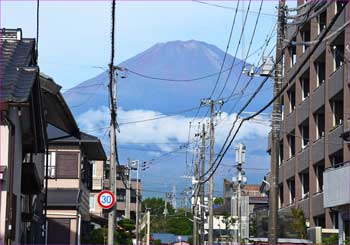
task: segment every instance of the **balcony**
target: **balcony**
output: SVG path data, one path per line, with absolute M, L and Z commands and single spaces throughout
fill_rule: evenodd
M 324 208 L 323 204 L 324 194 L 322 193 L 318 193 L 314 195 L 313 194 L 312 200 L 313 198 L 312 205 L 313 215 L 316 216 L 323 214 L 324 214 Z
M 298 159 L 298 172 L 300 172 L 308 168 L 309 166 L 309 147 L 307 147 L 304 149 L 300 153 L 299 152 L 297 157 Z
M 284 170 L 285 175 L 285 179 L 288 179 L 294 176 L 295 174 L 295 157 L 290 158 L 287 162 L 286 160 L 286 163 L 284 164 L 285 172 Z
M 279 175 L 278 182 L 279 184 L 283 183 L 284 177 L 284 168 L 285 164 L 283 164 L 279 166 Z
M 285 123 L 285 130 L 283 130 L 287 133 L 291 132 L 294 128 L 295 130 L 296 120 L 296 113 L 294 109 L 287 117 L 284 121 Z
M 310 101 L 310 97 L 307 97 L 298 107 L 298 124 L 300 124 L 306 120 L 307 118 L 308 120 L 309 115 Z
M 331 98 L 333 97 L 343 90 L 344 84 L 344 65 L 342 65 L 333 73 L 331 75 L 329 79 L 328 94 L 329 98 Z
M 310 199 L 308 198 L 306 198 L 297 202 L 297 207 L 301 209 L 304 213 L 304 214 L 307 219 L 310 215 L 309 208 Z
M 343 140 L 341 137 L 341 136 L 343 133 L 343 125 L 340 125 L 332 130 L 329 134 L 328 142 L 329 142 L 328 146 L 328 150 L 330 155 L 342 149 L 343 147 Z
M 350 162 L 346 162 L 335 167 L 330 168 L 326 170 L 323 174 L 324 184 L 324 208 L 330 207 L 334 207 L 339 206 L 350 203 Z
M 324 159 L 325 153 L 324 142 L 324 138 L 322 137 L 313 143 L 312 148 L 312 157 L 313 163 L 316 163 Z
M 336 32 L 339 28 L 341 26 L 345 24 L 346 18 L 346 9 L 348 8 L 344 8 L 338 17 L 331 29 L 330 28 L 330 33 L 332 33 Z M 339 32 L 338 35 L 333 36 L 330 40 L 330 42 L 334 41 L 338 36 L 339 34 L 340 36 L 341 32 Z
M 315 112 L 319 109 L 324 105 L 325 95 L 325 83 L 322 84 L 314 90 L 313 95 L 313 109 L 312 107 L 313 112 Z

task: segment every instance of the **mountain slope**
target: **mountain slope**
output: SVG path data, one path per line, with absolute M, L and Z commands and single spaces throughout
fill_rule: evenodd
M 145 51 L 121 63 L 120 66 L 125 67 L 133 71 L 150 76 L 173 79 L 189 79 L 203 76 L 219 72 L 224 55 L 224 52 L 215 46 L 204 42 L 191 40 L 189 41 L 173 41 L 165 43 L 158 43 Z M 124 79 L 118 77 L 118 105 L 127 110 L 138 108 L 152 110 L 167 113 L 173 112 L 174 110 L 193 107 L 199 105 L 200 99 L 209 96 L 217 78 L 217 75 L 208 78 L 190 82 L 178 82 L 154 80 L 136 75 L 128 71 Z M 108 84 L 109 75 L 105 72 L 93 78 L 83 82 L 72 89 L 64 93 L 66 99 L 76 115 L 90 109 L 98 108 L 102 105 L 108 105 L 108 97 L 106 84 Z M 237 58 L 228 84 L 224 96 L 230 94 L 239 73 L 241 73 L 243 62 Z M 222 74 L 216 93 L 219 93 L 226 79 L 228 72 Z M 226 59 L 225 68 L 230 67 L 234 57 L 228 55 Z M 247 80 L 247 76 L 242 76 L 240 84 Z M 104 87 L 95 85 L 103 83 Z

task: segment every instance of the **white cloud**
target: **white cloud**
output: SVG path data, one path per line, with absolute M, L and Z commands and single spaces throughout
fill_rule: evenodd
M 163 143 L 187 142 L 188 138 L 189 123 L 193 117 L 187 117 L 180 115 L 139 123 L 125 124 L 124 123 L 148 119 L 157 117 L 166 116 L 159 112 L 147 110 L 134 110 L 126 111 L 121 108 L 118 112 L 118 121 L 121 125 L 119 130 L 121 131 L 118 135 L 118 142 L 121 144 L 131 144 L 135 143 L 140 144 L 155 143 L 160 143 L 155 145 L 163 151 L 170 151 L 174 149 L 174 145 L 167 145 Z M 246 122 L 240 130 L 235 141 L 246 140 L 259 139 L 262 144 L 266 144 L 266 142 L 261 142 L 262 139 L 266 138 L 270 128 L 269 118 L 264 116 L 258 116 L 256 119 Z M 99 128 L 103 128 L 109 125 L 110 116 L 108 107 L 101 107 L 100 109 L 94 110 L 90 110 L 78 116 L 77 120 L 82 130 L 89 132 Z M 224 141 L 237 115 L 233 114 L 222 113 L 222 115 L 216 119 L 217 124 L 215 134 L 216 144 L 221 145 Z M 193 127 L 191 131 L 192 139 L 194 134 L 197 130 L 198 121 L 207 122 L 209 118 L 198 118 L 196 122 L 192 122 Z M 96 133 L 96 135 L 102 135 L 106 132 L 107 128 Z

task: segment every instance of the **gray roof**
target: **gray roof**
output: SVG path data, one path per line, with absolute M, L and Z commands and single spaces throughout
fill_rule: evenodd
M 4 40 L 0 39 L 0 82 L 1 86 L 0 91 L 0 102 L 10 102 L 19 103 L 26 102 L 28 99 L 34 82 L 38 74 L 38 67 L 32 63 L 35 57 L 35 39 L 24 39 L 20 40 L 14 39 L 8 39 Z

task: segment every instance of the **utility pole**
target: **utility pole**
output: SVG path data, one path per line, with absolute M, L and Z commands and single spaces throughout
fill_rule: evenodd
M 198 217 L 198 210 L 196 200 L 196 198 L 193 198 L 194 202 L 193 200 L 193 245 L 195 245 L 199 244 L 198 241 L 198 229 L 197 224 L 196 217 Z M 194 194 L 195 186 L 196 185 L 198 184 L 199 174 L 199 163 L 198 148 L 196 148 L 196 153 L 194 171 L 194 175 L 192 179 L 193 193 L 191 194 Z
M 237 243 L 241 243 L 242 239 L 242 212 L 241 206 L 242 208 L 241 196 L 242 190 L 242 186 L 246 181 L 246 177 L 244 177 L 244 174 L 242 166 L 245 162 L 246 145 L 242 144 L 238 144 L 236 148 L 236 159 L 237 177 L 233 177 L 233 182 L 237 182 L 236 203 L 238 220 L 238 224 Z
M 279 144 L 281 121 L 281 99 L 279 95 L 273 103 L 272 122 L 272 134 L 271 157 L 270 186 L 269 202 L 268 244 L 278 244 L 278 234 L 277 230 L 278 224 L 278 193 L 279 189 L 278 185 L 279 171 L 278 169 L 279 165 L 280 143 Z M 276 51 L 275 77 L 274 86 L 274 97 L 280 94 L 282 84 L 282 59 L 283 51 L 284 29 L 284 20 L 285 0 L 280 0 L 278 8 L 278 23 Z
M 151 234 L 150 227 L 150 210 L 147 210 L 147 232 L 146 241 L 146 245 L 150 245 L 150 232 Z
M 204 183 L 201 183 L 201 182 L 204 178 L 205 172 L 205 151 L 206 145 L 205 147 L 206 141 L 206 133 L 205 124 L 202 124 L 202 132 L 201 136 L 202 140 L 201 153 L 201 173 L 202 179 L 200 179 L 200 205 L 199 204 L 200 212 L 200 221 L 201 219 L 200 228 L 200 239 L 199 244 L 204 244 L 204 210 L 205 212 L 204 206 L 205 188 Z
M 113 195 L 116 196 L 116 170 L 117 152 L 116 132 L 115 132 L 117 124 L 117 106 L 116 101 L 117 103 L 116 92 L 116 84 L 114 62 L 114 44 L 115 40 L 114 36 L 115 32 L 115 0 L 112 0 L 112 11 L 111 15 L 112 19 L 111 38 L 111 61 L 109 65 L 109 85 L 110 107 L 110 112 L 111 116 L 110 125 L 110 182 L 110 191 L 112 191 Z M 115 211 L 116 207 L 115 205 L 109 210 L 108 217 L 108 244 L 110 245 L 114 244 L 115 219 Z
M 111 63 L 110 68 L 110 94 L 111 98 L 110 107 L 111 114 L 110 131 L 110 174 L 109 178 L 110 182 L 110 190 L 116 197 L 116 131 L 115 133 L 116 127 L 116 80 L 114 70 L 114 68 Z M 115 217 L 115 210 L 116 206 L 114 205 L 110 210 L 108 216 L 108 244 L 114 244 Z
M 131 193 L 130 194 L 131 188 L 131 164 L 130 160 L 128 160 L 127 169 L 128 173 L 127 178 L 126 195 L 126 200 L 125 213 L 125 217 L 126 219 L 130 219 L 130 209 Z
M 210 141 L 210 157 L 209 161 L 210 175 L 209 181 L 208 198 L 209 219 L 208 221 L 209 225 L 208 238 L 208 243 L 212 245 L 213 243 L 214 245 L 213 232 L 213 194 L 214 178 L 213 174 L 214 164 L 214 155 L 215 135 L 214 118 L 216 115 L 215 108 L 215 104 L 223 105 L 223 100 L 219 100 L 217 101 L 210 99 L 206 99 L 201 101 L 201 105 L 202 104 L 210 106 L 210 125 L 209 129 Z

